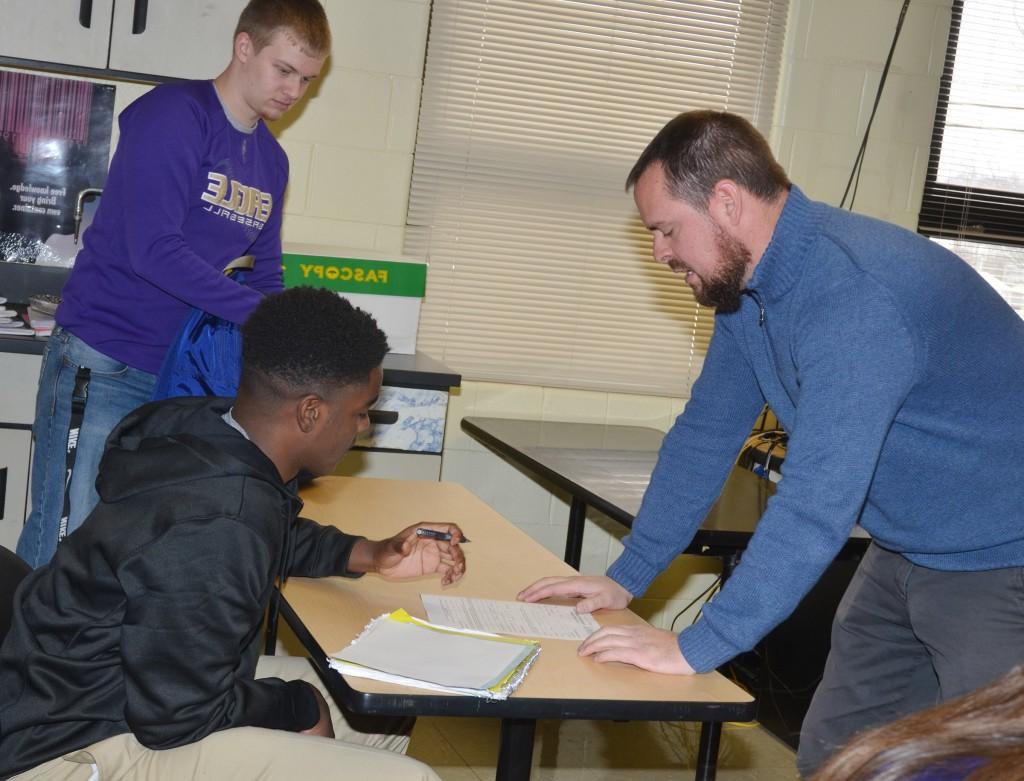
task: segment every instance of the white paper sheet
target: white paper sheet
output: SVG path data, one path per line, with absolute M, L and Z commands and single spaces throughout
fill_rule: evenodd
M 455 597 L 426 594 L 420 595 L 430 622 L 480 631 L 514 635 L 523 637 L 582 640 L 598 629 L 599 625 L 591 615 L 577 613 L 574 607 L 568 606 Z

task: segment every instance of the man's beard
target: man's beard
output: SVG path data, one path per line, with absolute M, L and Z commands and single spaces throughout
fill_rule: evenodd
M 717 223 L 715 227 L 716 234 L 715 238 L 719 256 L 719 264 L 714 276 L 701 277 L 701 289 L 693 291 L 695 299 L 703 306 L 714 307 L 719 313 L 730 313 L 738 310 L 741 302 L 741 293 L 744 288 L 744 280 L 751 257 L 750 251 L 736 239 L 728 235 Z

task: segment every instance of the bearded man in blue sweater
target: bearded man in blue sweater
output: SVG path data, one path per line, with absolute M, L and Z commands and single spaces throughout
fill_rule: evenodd
M 825 672 L 803 724 L 797 763 L 807 776 L 856 732 L 965 693 L 997 678 L 1024 658 L 1024 484 L 1013 452 L 1024 437 L 1024 322 L 971 267 L 936 243 L 898 227 L 811 201 L 789 182 L 761 135 L 745 120 L 725 112 L 682 113 L 661 129 L 627 177 L 641 217 L 653 236 L 654 258 L 684 276 L 699 303 L 717 308 L 713 340 L 687 406 L 665 438 L 651 482 L 623 552 L 604 577 L 544 578 L 519 595 L 530 602 L 552 596 L 580 597 L 579 611 L 625 607 L 686 547 L 715 500 L 763 404 L 768 404 L 790 436 L 783 476 L 737 569 L 697 622 L 678 635 L 650 627 L 603 627 L 581 645 L 580 654 L 676 675 L 709 671 L 748 649 L 793 611 L 859 523 L 874 539 L 837 610 Z

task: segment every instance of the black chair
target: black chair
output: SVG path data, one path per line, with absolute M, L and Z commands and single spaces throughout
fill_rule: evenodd
M 10 627 L 13 610 L 13 600 L 16 589 L 20 583 L 32 570 L 28 564 L 13 552 L 0 546 L 0 644 L 5 637 Z

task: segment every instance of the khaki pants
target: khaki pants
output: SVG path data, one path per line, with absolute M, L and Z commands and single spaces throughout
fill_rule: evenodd
M 116 736 L 47 762 L 31 770 L 13 777 L 10 781 L 89 781 L 96 778 L 100 781 L 188 779 L 209 779 L 213 781 L 250 781 L 254 779 L 293 781 L 297 779 L 386 779 L 398 781 L 440 781 L 428 766 L 403 755 L 410 741 L 407 735 L 360 732 L 347 721 L 323 686 L 307 660 L 299 657 L 261 657 L 255 677 L 277 677 L 287 680 L 302 679 L 318 687 L 329 704 L 336 740 L 283 731 L 246 727 L 218 731 L 194 744 L 158 751 L 145 748 L 130 733 Z M 94 764 L 99 776 L 94 776 Z

